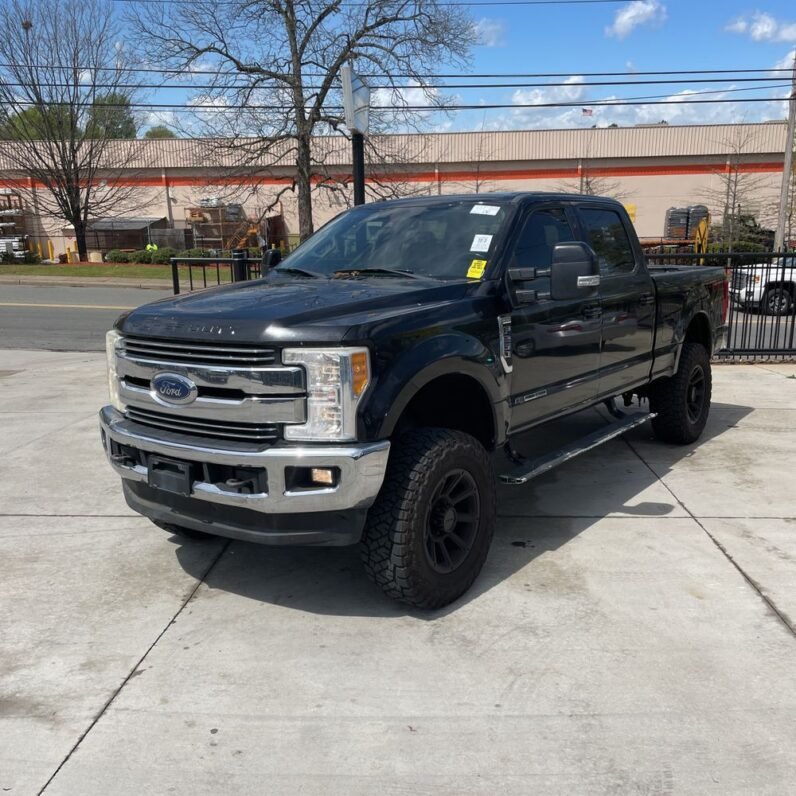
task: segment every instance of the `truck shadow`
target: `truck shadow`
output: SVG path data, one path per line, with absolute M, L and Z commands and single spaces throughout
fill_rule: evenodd
M 532 590 L 539 585 L 532 562 L 544 554 L 559 549 L 606 517 L 651 518 L 688 515 L 637 451 L 652 439 L 651 429 L 645 425 L 556 469 L 523 486 L 498 485 L 498 521 L 492 547 L 483 571 L 469 591 L 454 603 L 438 611 L 419 611 L 389 600 L 365 577 L 356 547 L 334 548 L 271 547 L 233 541 L 204 580 L 209 589 L 236 594 L 249 599 L 310 613 L 370 617 L 413 617 L 430 620 L 452 612 L 512 578 L 518 590 Z M 751 407 L 714 403 L 707 428 L 698 444 L 680 447 L 655 443 L 655 470 L 662 477 L 682 459 L 691 456 L 696 448 L 725 433 L 753 411 Z M 597 428 L 607 416 L 602 409 L 588 411 L 522 435 L 515 444 L 521 452 L 548 450 Z M 186 572 L 200 580 L 204 574 L 193 542 L 173 536 L 179 562 Z M 511 468 L 503 454 L 496 454 L 496 471 L 504 472 Z

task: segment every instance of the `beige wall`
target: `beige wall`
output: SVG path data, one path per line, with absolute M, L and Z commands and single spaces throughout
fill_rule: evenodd
M 636 206 L 636 227 L 640 237 L 662 237 L 667 208 L 706 203 L 717 221 L 722 209 L 720 174 L 733 157 L 733 142 L 745 140 L 740 167 L 753 175 L 758 184 L 753 200 L 762 223 L 770 222 L 770 209 L 778 195 L 784 148 L 784 124 L 736 125 L 496 132 L 384 137 L 383 143 L 398 154 L 384 181 L 398 193 L 423 194 L 505 191 L 577 191 L 579 171 L 599 176 L 614 187 L 624 202 Z M 178 225 L 184 224 L 186 209 L 211 196 L 243 204 L 249 217 L 256 217 L 282 191 L 292 172 L 288 166 L 259 164 L 255 170 L 209 160 L 200 141 L 175 140 L 142 142 L 141 166 L 130 172 L 130 181 L 142 185 L 136 192 L 136 207 L 125 215 L 169 217 Z M 327 151 L 327 161 L 337 179 L 351 179 L 347 145 L 338 136 L 317 141 L 317 149 Z M 350 190 L 344 198 L 316 188 L 313 192 L 315 227 L 329 220 L 351 202 Z M 57 253 L 71 242 L 62 238 L 63 222 L 41 217 L 29 225 L 39 240 L 53 239 Z M 298 228 L 295 196 L 287 190 L 280 200 L 289 233 L 296 233 Z M 0 182 L 7 178 L 0 152 Z

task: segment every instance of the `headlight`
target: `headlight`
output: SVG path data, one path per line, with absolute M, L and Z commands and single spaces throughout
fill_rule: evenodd
M 285 425 L 285 438 L 289 440 L 339 441 L 356 439 L 356 413 L 358 405 L 370 381 L 369 351 L 364 348 L 342 348 L 326 349 L 290 348 L 283 351 L 283 364 L 298 364 L 305 368 L 307 376 L 307 421 L 303 425 Z
M 114 329 L 106 333 L 106 348 L 108 379 L 109 396 L 111 405 L 120 412 L 124 412 L 125 406 L 120 399 L 119 388 L 119 380 L 116 367 L 117 360 L 116 355 L 117 348 L 122 338 L 121 334 Z

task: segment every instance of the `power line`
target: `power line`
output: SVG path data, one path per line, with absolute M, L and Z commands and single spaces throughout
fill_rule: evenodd
M 711 83 L 772 83 L 783 79 L 777 75 L 772 77 L 740 78 L 717 78 L 630 80 L 603 81 L 503 83 L 432 83 L 400 85 L 371 85 L 374 90 L 382 89 L 392 91 L 419 89 L 441 89 L 456 90 L 571 87 L 660 85 L 687 85 Z M 222 90 L 226 91 L 243 90 L 268 90 L 269 86 L 256 87 L 249 84 L 172 84 L 167 82 L 159 83 L 89 83 L 82 84 L 88 89 L 140 90 L 154 89 Z M 76 84 L 72 82 L 55 82 L 35 81 L 38 88 L 73 88 Z M 30 83 L 20 82 L 3 82 L 4 87 L 25 87 Z M 736 90 L 748 90 L 780 86 L 763 85 L 741 88 Z M 320 86 L 303 86 L 305 91 L 320 90 Z
M 683 98 L 693 95 L 680 95 L 676 98 L 666 97 L 661 99 L 647 98 L 620 99 L 604 98 L 595 100 L 583 99 L 572 101 L 529 103 L 515 103 L 428 105 L 371 106 L 371 110 L 389 112 L 411 111 L 416 112 L 447 112 L 469 110 L 510 109 L 572 107 L 616 107 L 648 105 L 720 104 L 731 103 L 776 102 L 782 101 L 783 97 L 752 97 L 700 99 Z M 292 106 L 274 105 L 212 106 L 159 103 L 138 103 L 122 104 L 106 103 L 102 108 L 132 108 L 150 110 L 170 110 L 174 112 L 203 113 L 211 112 L 238 113 L 248 110 L 267 110 L 275 112 L 292 112 Z M 342 106 L 324 106 L 325 111 L 343 111 Z M 18 102 L 18 106 L 37 107 L 35 102 Z M 51 106 L 70 105 L 68 103 L 55 102 Z
M 360 77 L 377 79 L 389 77 L 414 79 L 419 78 L 442 79 L 506 79 L 588 77 L 666 76 L 687 75 L 738 74 L 766 73 L 772 75 L 779 73 L 792 73 L 790 68 L 740 68 L 736 69 L 706 69 L 605 72 L 589 72 L 574 70 L 569 72 L 547 73 L 474 73 L 470 74 L 456 73 L 393 73 L 389 75 L 376 73 L 360 73 Z M 0 68 L 20 68 L 49 69 L 63 72 L 84 71 L 95 73 L 137 74 L 200 75 L 233 76 L 239 74 L 237 71 L 221 70 L 149 68 L 127 68 L 107 67 L 43 64 L 27 64 L 11 62 L 0 63 Z M 302 77 L 325 77 L 327 73 L 305 72 Z

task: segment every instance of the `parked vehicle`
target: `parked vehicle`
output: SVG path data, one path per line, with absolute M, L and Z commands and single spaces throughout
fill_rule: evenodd
M 770 315 L 788 315 L 793 313 L 796 308 L 796 254 L 777 258 L 767 263 L 757 263 L 749 266 L 737 267 L 734 272 L 731 289 L 732 300 L 742 307 L 756 309 Z
M 170 532 L 187 536 L 217 535 L 269 544 L 360 545 L 367 574 L 392 598 L 429 609 L 450 603 L 469 589 L 485 561 L 496 522 L 495 451 L 505 447 L 512 464 L 502 480 L 516 485 L 649 419 L 658 438 L 677 445 L 696 442 L 706 425 L 711 399 L 711 354 L 723 343 L 728 290 L 722 267 L 647 267 L 631 223 L 620 203 L 594 197 L 525 193 L 414 198 L 355 207 L 328 223 L 262 279 L 154 302 L 121 316 L 107 338 L 111 404 L 100 411 L 102 441 L 131 507 Z M 617 419 L 589 437 L 529 462 L 518 456 L 511 443 L 522 431 L 605 401 Z M 639 398 L 640 410 L 623 414 L 612 400 Z

